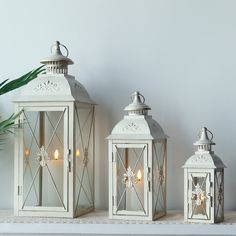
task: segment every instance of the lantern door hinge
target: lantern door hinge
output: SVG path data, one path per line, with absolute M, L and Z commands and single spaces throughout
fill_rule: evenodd
M 151 183 L 149 179 L 148 184 L 148 191 L 151 192 Z
M 22 128 L 23 123 L 20 118 L 19 120 L 18 118 L 17 123 L 18 128 Z
M 213 206 L 213 198 L 214 197 L 210 196 L 210 202 L 212 208 Z
M 148 179 L 148 191 L 151 192 L 151 178 L 152 180 L 151 171 L 151 167 L 148 167 L 147 171 L 148 173 L 148 177 L 147 175 Z
M 18 184 L 17 189 L 17 195 L 22 195 L 22 186 L 19 186 Z
M 116 162 L 116 161 L 115 158 L 116 160 L 115 156 L 116 156 L 115 152 L 112 152 L 112 162 Z
M 115 206 L 116 198 L 116 196 L 112 196 L 112 206 Z

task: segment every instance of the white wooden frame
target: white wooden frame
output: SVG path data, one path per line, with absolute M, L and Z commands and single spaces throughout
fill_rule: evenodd
M 23 110 L 26 111 L 60 111 L 64 112 L 63 116 L 64 124 L 64 135 L 63 139 L 64 143 L 63 174 L 64 183 L 63 184 L 63 203 L 64 207 L 55 207 L 35 206 L 29 207 L 31 206 L 26 206 L 22 209 L 23 201 L 23 193 L 24 189 L 23 182 L 23 152 L 24 154 L 23 145 L 23 130 L 20 129 L 15 132 L 17 132 L 15 144 L 15 197 L 14 199 L 15 203 L 14 211 L 15 215 L 24 216 L 67 216 L 72 214 L 69 209 L 68 202 L 68 189 L 70 189 L 69 184 L 68 174 L 69 152 L 68 154 L 69 146 L 69 141 L 68 137 L 69 127 L 69 108 L 68 103 L 64 103 L 64 106 L 59 106 L 53 102 L 45 104 L 46 103 L 36 103 L 38 104 L 30 103 L 22 103 L 17 105 L 16 108 L 19 111 Z M 18 122 L 23 122 L 23 112 L 20 117 Z
M 152 152 L 149 150 L 152 150 L 152 141 L 142 140 L 115 140 L 111 141 L 110 139 L 109 144 L 109 180 L 110 178 L 109 185 L 109 217 L 112 219 L 130 219 L 151 220 L 153 219 L 152 208 Z M 143 153 L 144 177 L 144 207 L 146 214 L 140 211 L 122 211 L 116 212 L 113 202 L 113 197 L 117 196 L 116 187 L 117 182 L 116 177 L 116 163 L 114 151 L 115 144 L 119 148 L 143 148 L 145 145 L 145 149 Z M 148 186 L 149 183 L 150 189 Z
M 185 169 L 185 198 L 184 208 L 185 214 L 184 213 L 185 219 L 185 221 L 191 222 L 210 223 L 215 223 L 214 212 L 214 206 L 215 204 L 213 195 L 215 190 L 214 184 L 214 180 L 215 176 L 214 169 L 203 169 L 205 170 L 197 169 Z M 190 217 L 191 213 L 192 213 L 190 205 L 191 205 L 192 184 L 191 179 L 191 175 L 194 177 L 200 177 L 202 178 L 207 176 L 208 181 L 206 181 L 206 189 L 210 190 L 205 194 L 208 195 L 209 200 L 207 201 L 206 202 L 206 209 L 208 209 L 208 218 L 204 215 L 194 215 L 194 217 Z

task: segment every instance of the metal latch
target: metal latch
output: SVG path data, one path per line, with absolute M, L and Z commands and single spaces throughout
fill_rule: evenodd
M 17 195 L 22 195 L 22 186 L 19 186 L 18 184 L 17 189 Z
M 71 156 L 71 151 L 69 148 L 67 151 L 67 156 L 68 168 L 68 172 L 71 172 L 71 161 L 70 154 Z
M 151 167 L 148 167 L 148 191 L 151 192 L 151 178 L 152 180 L 151 171 Z
M 116 198 L 116 196 L 112 196 L 112 206 L 115 206 Z

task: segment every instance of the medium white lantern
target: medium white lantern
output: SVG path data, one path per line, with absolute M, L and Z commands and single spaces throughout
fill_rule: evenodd
M 195 153 L 195 154 L 188 159 L 183 167 L 184 169 L 184 215 L 185 221 L 191 222 L 212 223 L 220 222 L 224 220 L 224 170 L 225 166 L 219 157 L 213 153 L 211 146 L 216 144 L 212 141 L 213 135 L 208 129 L 204 127 L 199 133 L 200 139 L 193 144 L 199 148 Z M 208 132 L 211 136 L 211 138 L 208 137 Z
M 14 209 L 15 215 L 24 216 L 43 216 L 66 217 L 74 217 L 88 212 L 94 210 L 94 189 L 93 185 L 94 141 L 94 103 L 90 98 L 85 88 L 72 76 L 67 74 L 67 66 L 74 63 L 68 57 L 68 51 L 65 46 L 56 41 L 51 47 L 52 55 L 40 62 L 46 65 L 46 73 L 39 76 L 24 87 L 16 102 L 16 112 L 22 111 L 18 121 L 19 128 L 16 132 L 15 151 L 15 200 Z M 61 54 L 60 46 L 63 46 L 67 52 L 66 57 Z
M 124 109 L 129 114 L 114 127 L 110 136 L 108 137 L 109 141 L 109 217 L 112 219 L 154 220 L 166 214 L 166 162 L 167 155 L 166 151 L 167 137 L 164 133 L 160 125 L 147 114 L 150 107 L 144 104 L 145 99 L 139 92 L 135 92 L 131 97 L 133 102 Z

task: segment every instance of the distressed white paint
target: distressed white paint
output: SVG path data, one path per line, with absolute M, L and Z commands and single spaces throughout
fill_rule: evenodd
M 16 100 L 16 112 L 22 111 L 20 117 L 15 121 L 19 129 L 16 130 L 15 149 L 15 157 L 14 210 L 15 215 L 21 216 L 70 217 L 78 216 L 94 210 L 94 173 L 90 173 L 87 166 L 88 160 L 93 169 L 94 153 L 94 103 L 90 98 L 88 93 L 82 85 L 72 76 L 67 75 L 67 65 L 73 63 L 71 60 L 61 54 L 60 47 L 60 42 L 55 42 L 56 46 L 52 51 L 52 56 L 42 61 L 46 65 L 47 73 L 39 76 L 28 84 L 21 90 L 21 94 Z M 48 156 L 47 149 L 55 136 L 59 139 L 57 135 L 57 127 L 62 117 L 63 119 L 63 138 L 62 149 L 64 154 L 61 163 L 63 167 L 62 180 L 58 182 L 57 176 L 52 175 L 48 164 L 54 161 L 54 168 L 57 168 L 58 161 L 54 160 Z M 35 142 L 39 152 L 38 157 L 38 163 L 37 171 L 31 171 L 31 178 L 29 186 L 25 186 L 24 179 L 24 175 L 25 148 L 24 133 L 28 124 L 30 128 L 32 139 L 31 143 Z M 39 168 L 48 171 L 49 176 L 46 181 L 51 181 L 60 200 L 62 207 L 40 204 L 39 196 L 45 190 L 40 184 Z M 43 112 L 43 116 L 48 115 L 44 112 L 50 112 L 61 111 L 60 117 L 56 124 L 50 122 L 53 129 L 52 136 L 47 138 L 49 143 L 45 142 L 45 130 L 50 127 L 41 126 L 44 122 L 40 116 L 37 124 L 36 120 L 29 122 L 26 113 L 31 111 L 38 113 Z M 91 202 L 89 207 L 80 207 L 82 195 L 83 188 L 91 188 Z M 27 198 L 36 184 L 37 191 L 35 190 L 37 204 L 26 205 Z M 81 145 L 80 155 L 83 160 L 76 158 L 76 149 L 79 145 L 79 141 Z M 90 111 L 83 122 L 79 119 L 84 119 L 82 109 L 89 109 Z M 84 127 L 91 116 L 91 119 L 88 131 L 84 131 Z M 87 176 L 87 182 L 83 181 L 86 177 L 84 177 L 84 170 L 86 171 L 93 176 Z M 39 125 L 38 136 L 35 133 L 34 123 Z M 32 153 L 31 161 L 36 162 L 36 153 Z M 88 145 L 83 138 L 88 134 L 84 132 L 89 132 Z M 62 184 L 62 193 L 60 194 L 57 186 Z M 83 166 L 83 171 L 79 172 L 78 164 Z M 88 154 L 89 145 L 92 151 Z M 38 183 L 34 181 L 38 177 Z M 92 133 L 92 142 L 90 139 Z M 55 185 L 56 179 L 58 185 Z M 78 183 L 77 178 L 80 180 Z
M 49 45 L 55 40 L 61 40 L 71 51 L 69 57 L 73 59 L 75 63 L 70 69 L 70 74 L 75 75 L 77 81 L 81 82 L 86 88 L 91 96 L 99 105 L 96 111 L 96 165 L 95 184 L 96 192 L 95 203 L 97 208 L 108 209 L 108 165 L 107 144 L 104 140 L 114 126 L 123 116 L 123 109 L 127 103 L 127 95 L 136 89 L 143 92 L 152 109 L 152 114 L 160 123 L 170 138 L 168 142 L 168 176 L 167 197 L 168 209 L 183 209 L 183 171 L 180 167 L 195 150 L 189 143 L 193 143 L 199 127 L 206 125 L 215 132 L 215 140 L 218 144 L 215 148 L 215 152 L 220 156 L 224 157 L 224 161 L 228 168 L 225 177 L 225 207 L 229 210 L 235 209 L 235 201 L 236 191 L 234 178 L 236 166 L 235 158 L 236 100 L 235 85 L 236 69 L 236 17 L 235 13 L 236 1 L 227 0 L 201 0 L 195 1 L 177 0 L 85 0 L 44 0 L 36 1 L 22 0 L 18 1 L 10 0 L 0 0 L 0 24 L 1 32 L 0 45 L 1 59 L 0 81 L 9 78 L 15 78 L 38 66 L 40 60 L 49 54 Z M 0 197 L 0 209 L 13 208 L 13 186 L 14 178 L 13 153 L 14 141 L 13 136 L 9 135 L 5 142 L 4 150 L 0 152 L 0 185 L 4 192 Z M 0 97 L 0 116 L 7 119 L 14 110 L 14 106 L 11 102 L 15 97 L 12 92 Z
M 220 158 L 214 154 L 211 146 L 216 144 L 212 140 L 214 135 L 205 127 L 201 129 L 199 136 L 200 139 L 194 143 L 198 148 L 194 155 L 189 158 L 183 166 L 184 170 L 184 217 L 185 221 L 189 222 L 214 223 L 222 222 L 224 219 L 224 170 L 225 166 Z M 216 177 L 218 171 L 222 176 L 219 183 Z M 197 212 L 198 206 L 203 212 L 201 213 Z M 197 194 L 196 186 L 197 188 L 199 183 L 199 191 Z M 207 134 L 211 134 L 212 136 L 210 139 Z M 197 180 L 199 178 L 205 179 L 202 181 Z M 193 186 L 195 186 L 195 193 L 193 190 Z M 196 179 L 197 183 L 194 183 L 194 179 Z M 221 198 L 219 203 L 218 198 Z
M 154 220 L 166 214 L 166 161 L 167 157 L 166 152 L 166 141 L 167 137 L 161 127 L 148 113 L 149 107 L 144 103 L 145 101 L 144 97 L 138 92 L 134 92 L 131 96 L 132 102 L 123 110 L 128 111 L 128 115 L 124 116 L 122 120 L 116 124 L 108 138 L 109 142 L 108 148 L 109 158 L 109 216 L 111 219 L 144 220 Z M 129 162 L 131 162 L 130 158 L 135 158 L 134 162 L 138 163 L 141 156 L 143 157 L 141 172 L 142 170 L 143 172 L 142 184 L 137 182 L 132 178 L 136 169 L 136 164 L 132 166 Z M 122 173 L 122 171 L 118 169 L 118 162 L 121 161 L 121 169 L 125 169 L 124 177 L 125 185 L 124 189 L 118 196 L 118 186 L 122 180 L 118 178 L 118 174 Z M 130 206 L 130 204 L 126 197 L 128 191 L 132 191 L 132 200 L 136 205 L 141 205 L 142 209 L 138 210 Z M 140 148 L 140 153 L 135 153 L 135 157 L 130 157 L 129 150 L 133 151 Z M 136 188 L 138 188 L 142 186 L 143 192 L 143 202 Z M 123 199 L 124 201 L 124 209 L 118 209 Z M 154 190 L 155 186 L 160 186 L 157 194 Z M 159 150 L 156 145 L 158 143 L 162 143 Z M 117 149 L 123 149 L 124 151 L 122 155 Z M 161 209 L 156 208 L 158 204 L 162 205 Z M 159 179 L 164 179 L 164 183 Z M 128 175 L 131 170 L 131 176 Z M 155 200 L 155 194 L 158 196 Z M 153 159 L 156 159 L 155 164 Z

